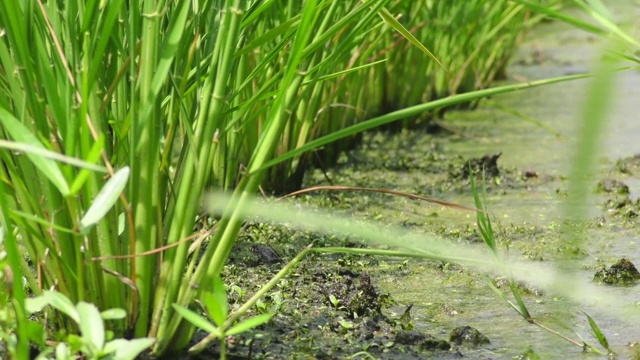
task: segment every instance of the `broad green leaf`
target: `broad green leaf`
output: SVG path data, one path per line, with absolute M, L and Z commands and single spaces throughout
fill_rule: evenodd
M 272 318 L 274 314 L 266 313 L 267 314 L 262 314 L 248 319 L 241 322 L 237 324 L 224 333 L 225 335 L 230 336 L 242 333 L 268 322 Z
M 87 352 L 91 351 L 91 353 L 84 355 L 90 356 L 98 350 L 92 348 L 91 344 L 87 344 L 83 338 L 75 334 L 68 334 L 67 341 L 70 347 L 72 352 L 76 352 L 80 351 Z
M 126 317 L 126 311 L 123 309 L 115 308 L 117 309 L 111 309 L 101 312 L 101 315 L 102 319 L 107 320 L 113 320 L 122 319 Z
M 25 309 L 27 312 L 32 314 L 41 311 L 47 306 L 49 305 L 49 300 L 46 296 L 42 295 L 31 298 L 29 298 L 25 299 Z
M 27 332 L 29 340 L 35 344 L 36 344 L 42 348 L 46 348 L 47 346 L 46 342 L 47 338 L 47 333 L 45 332 L 46 328 L 42 326 L 40 322 L 30 321 L 26 323 L 27 327 Z
M 94 345 L 96 349 L 100 350 L 104 347 L 105 337 L 105 333 L 104 324 L 100 313 L 97 307 L 93 304 L 82 301 L 77 304 L 77 308 L 80 318 L 79 326 L 83 339 L 87 342 Z
M 104 353 L 109 354 L 114 354 L 114 360 L 134 360 L 137 356 L 155 343 L 155 339 L 151 338 L 140 338 L 131 340 L 121 339 L 116 339 L 107 343 L 104 348 Z
M 219 328 L 224 326 L 228 313 L 228 308 L 226 292 L 221 278 L 219 276 L 214 279 L 213 293 L 204 293 L 202 299 L 211 317 Z
M 182 306 L 177 304 L 172 304 L 175 311 L 195 326 L 209 333 L 220 333 L 217 327 L 210 323 L 207 319 L 200 315 Z
M 124 167 L 118 171 L 110 178 L 97 195 L 89 209 L 81 220 L 79 229 L 81 233 L 87 233 L 89 229 L 99 222 L 112 207 L 118 199 L 120 195 L 127 183 L 130 171 L 128 167 Z
M 64 295 L 58 292 L 45 290 L 42 295 L 32 298 L 26 299 L 25 307 L 28 312 L 32 313 L 40 311 L 47 305 L 48 305 L 72 318 L 78 324 L 80 320 L 79 315 L 73 303 Z
M 0 107 L 0 123 L 16 142 L 27 144 L 37 149 L 46 150 L 46 149 L 34 134 L 21 122 L 14 117 L 11 113 Z M 69 195 L 70 191 L 69 187 L 60 169 L 54 161 L 32 152 L 26 152 L 26 156 L 30 159 L 34 166 L 42 172 L 60 192 L 65 197 Z
M 71 352 L 68 345 L 62 342 L 60 342 L 56 347 L 55 351 L 56 357 L 57 360 L 64 360 L 71 359 L 73 358 Z
M 126 227 L 126 214 L 123 212 L 118 215 L 118 235 L 122 235 Z

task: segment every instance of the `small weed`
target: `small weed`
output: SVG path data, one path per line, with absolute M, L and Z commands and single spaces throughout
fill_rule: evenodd
M 41 313 L 48 305 L 71 318 L 78 326 L 81 335 L 68 334 L 64 342 L 59 342 L 54 348 L 48 347 L 38 357 L 46 360 L 50 354 L 55 354 L 55 358 L 59 360 L 67 360 L 76 359 L 79 355 L 87 359 L 99 359 L 108 358 L 122 360 L 133 359 L 154 344 L 155 339 L 147 338 L 141 338 L 129 340 L 125 339 L 113 339 L 113 333 L 106 330 L 104 324 L 104 320 L 118 320 L 126 317 L 126 312 L 121 309 L 113 309 L 101 312 L 92 304 L 83 302 L 73 305 L 69 299 L 59 292 L 45 291 L 42 295 L 26 300 L 26 310 L 30 313 Z

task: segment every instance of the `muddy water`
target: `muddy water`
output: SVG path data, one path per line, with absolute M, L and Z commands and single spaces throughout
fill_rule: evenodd
M 521 259 L 544 262 L 552 268 L 566 250 L 557 229 L 562 220 L 561 206 L 565 198 L 573 152 L 590 80 L 580 80 L 495 97 L 473 112 L 449 112 L 440 123 L 455 134 L 438 137 L 406 133 L 385 138 L 381 135 L 370 136 L 363 150 L 352 155 L 343 169 L 328 173 L 337 184 L 390 188 L 439 198 L 472 206 L 470 191 L 445 185 L 452 178 L 441 174 L 446 168 L 421 167 L 418 153 L 434 157 L 448 155 L 468 159 L 501 152 L 499 164 L 514 177 L 528 170 L 539 175 L 531 183 L 495 184 L 488 195 L 488 206 L 497 221 L 502 248 L 510 247 L 509 253 Z M 486 286 L 481 274 L 451 264 L 447 265 L 410 261 L 408 275 L 399 276 L 397 268 L 401 262 L 392 262 L 377 272 L 378 285 L 402 304 L 413 304 L 413 319 L 417 329 L 445 339 L 454 327 L 466 325 L 476 327 L 491 339 L 491 344 L 477 349 L 464 348 L 460 351 L 468 358 L 511 358 L 520 356 L 530 349 L 542 358 L 589 358 L 594 356 L 535 326 L 527 323 Z M 607 312 L 596 300 L 587 299 L 579 305 L 538 288 L 525 295 L 525 301 L 533 317 L 579 342 L 574 330 L 592 344 L 596 344 L 582 311 L 589 313 L 604 331 L 614 351 L 627 358 L 636 350 L 629 343 L 640 340 L 640 311 L 638 286 L 626 288 L 607 288 L 619 301 L 620 307 Z M 601 54 L 602 44 L 599 39 L 556 22 L 540 25 L 522 47 L 509 70 L 510 81 L 522 81 L 589 71 Z M 361 194 L 358 202 L 347 196 L 340 198 L 352 211 L 376 220 L 388 220 L 463 242 L 469 240 L 471 247 L 482 248 L 482 243 L 473 240 L 474 215 L 399 199 L 384 199 L 371 194 L 363 205 Z M 582 269 L 575 275 L 587 281 L 592 279 L 596 268 L 611 264 L 623 256 L 640 266 L 640 228 L 610 219 L 602 205 L 605 196 L 594 196 L 582 205 L 591 218 L 605 218 L 603 226 L 589 225 L 581 233 L 585 240 L 572 258 L 574 267 Z M 593 177 L 593 189 L 598 180 L 607 177 L 616 160 L 640 153 L 640 71 L 626 71 L 617 75 L 616 86 L 598 161 L 598 172 Z M 640 197 L 640 177 L 615 175 L 629 186 L 632 201 Z M 637 6 L 620 6 L 613 13 L 625 25 L 623 14 L 640 14 Z M 504 109 L 514 110 L 540 123 L 526 121 Z M 372 163 L 387 162 L 382 169 Z M 558 325 L 559 321 L 569 326 L 569 331 Z M 459 164 L 448 167 L 454 171 Z
M 442 124 L 463 136 L 443 146 L 467 158 L 502 152 L 500 162 L 503 166 L 545 174 L 554 179 L 530 191 L 506 191 L 491 194 L 488 199 L 489 207 L 503 225 L 513 224 L 546 227 L 561 221 L 560 207 L 563 197 L 557 195 L 568 187 L 563 177 L 568 175 L 589 81 L 580 80 L 497 97 L 491 100 L 500 107 L 515 110 L 541 123 L 537 125 L 485 103 L 476 112 L 448 113 Z M 476 326 L 492 339 L 492 345 L 465 355 L 482 358 L 504 358 L 522 354 L 529 348 L 543 358 L 588 356 L 555 336 L 523 321 L 478 279 L 459 280 L 453 275 L 444 275 L 416 266 L 413 277 L 399 281 L 382 277 L 385 287 L 401 301 L 411 303 L 425 315 L 419 323 L 425 329 L 437 330 L 445 336 L 452 327 L 464 325 Z M 512 80 L 528 80 L 588 71 L 593 68 L 601 50 L 601 43 L 592 36 L 555 23 L 540 26 L 520 51 L 509 71 Z M 593 344 L 598 343 L 589 335 L 589 327 L 580 311 L 587 311 L 597 320 L 615 350 L 626 357 L 632 353 L 628 343 L 640 340 L 640 313 L 638 306 L 638 286 L 630 288 L 610 288 L 626 304 L 617 316 L 604 313 L 586 304 L 574 304 L 555 298 L 550 294 L 526 300 L 533 316 L 549 324 L 559 317 Z M 599 173 L 593 178 L 593 183 L 604 176 L 616 160 L 640 153 L 640 71 L 627 71 L 617 75 L 613 104 L 609 113 L 599 160 Z M 587 235 L 584 246 L 588 254 L 579 262 L 586 268 L 577 275 L 588 280 L 593 277 L 593 267 L 600 260 L 627 257 L 640 266 L 640 229 L 621 230 L 606 226 Z M 600 205 L 602 198 L 595 196 L 583 205 L 593 217 L 604 211 Z M 640 191 L 640 179 L 626 176 L 623 180 L 629 186 L 632 198 L 637 198 Z M 454 202 L 469 202 L 469 193 L 445 197 Z M 622 7 L 618 13 L 630 10 Z

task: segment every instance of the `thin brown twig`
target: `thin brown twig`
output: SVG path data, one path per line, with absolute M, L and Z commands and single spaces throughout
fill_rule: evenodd
M 584 348 L 585 344 L 572 339 L 558 332 L 539 323 L 532 319 L 531 318 L 530 322 L 543 329 L 549 332 L 562 338 L 578 347 L 583 348 Z
M 215 231 L 215 226 L 205 232 L 201 232 L 193 234 L 188 237 L 171 244 L 166 245 L 159 248 L 154 249 L 144 252 L 135 254 L 125 255 L 104 256 L 100 257 L 94 257 L 89 260 L 93 261 L 116 260 L 136 258 L 137 257 L 152 255 L 169 249 L 177 246 L 181 244 L 192 240 L 198 237 L 202 237 L 203 238 L 210 235 Z

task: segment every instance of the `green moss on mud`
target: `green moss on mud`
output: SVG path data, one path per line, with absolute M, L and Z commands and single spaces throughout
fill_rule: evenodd
M 494 350 L 512 348 L 507 353 L 522 353 L 532 345 L 531 334 L 517 340 L 510 337 L 514 327 L 526 329 L 528 325 L 498 299 L 482 280 L 481 274 L 455 263 L 388 258 L 348 254 L 311 254 L 262 301 L 253 309 L 252 313 L 276 312 L 273 321 L 252 333 L 235 336 L 230 351 L 234 356 L 260 358 L 342 358 L 364 351 L 376 358 L 410 358 L 471 356 L 476 357 L 489 356 Z M 332 184 L 391 189 L 472 205 L 470 186 L 463 171 L 471 158 L 455 153 L 456 143 L 462 140 L 455 135 L 437 136 L 418 131 L 396 133 L 374 133 L 365 135 L 363 145 L 340 158 L 336 167 L 309 173 L 305 181 L 307 187 Z M 509 216 L 493 216 L 498 246 L 510 256 L 523 260 L 550 263 L 561 259 L 581 262 L 584 272 L 590 272 L 602 267 L 602 255 L 607 253 L 621 237 L 626 236 L 637 220 L 619 211 L 611 211 L 609 202 L 628 199 L 621 208 L 637 212 L 637 201 L 615 190 L 601 193 L 602 211 L 589 222 L 559 222 L 556 218 L 534 222 L 516 221 L 518 212 L 529 212 L 533 210 L 513 203 L 507 208 Z M 307 207 L 329 209 L 338 217 L 353 216 L 364 220 L 403 226 L 417 233 L 438 235 L 448 241 L 482 249 L 485 245 L 475 228 L 475 214 L 377 193 L 347 192 L 321 193 L 308 194 L 288 201 Z M 232 253 L 223 275 L 229 289 L 232 308 L 237 307 L 280 269 L 283 263 L 264 261 L 250 248 L 256 244 L 269 247 L 286 263 L 311 242 L 316 246 L 366 247 L 365 243 L 355 238 L 293 230 L 283 225 L 252 223 L 245 228 Z M 565 198 L 564 178 L 538 172 L 532 177 L 527 169 L 502 167 L 498 158 L 497 170 L 487 182 L 487 196 L 490 204 L 531 195 L 557 203 Z M 517 283 L 518 289 L 532 311 L 547 313 L 549 304 L 571 307 L 531 284 Z M 446 333 L 469 326 L 479 328 L 491 338 L 491 345 L 467 346 L 448 342 Z M 582 240 L 578 246 L 567 244 L 561 232 L 569 229 Z M 493 274 L 493 285 L 507 291 L 504 274 Z M 553 347 L 567 346 L 548 335 L 535 334 Z M 629 173 L 634 166 L 619 163 L 611 171 L 622 167 Z M 421 340 L 414 343 L 405 341 L 414 337 Z M 209 351 L 216 353 L 215 344 Z

